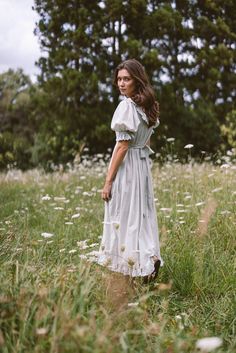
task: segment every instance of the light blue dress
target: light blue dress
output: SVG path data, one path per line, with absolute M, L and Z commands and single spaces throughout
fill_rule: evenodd
M 102 238 L 99 250 L 96 255 L 96 262 L 114 271 L 134 277 L 139 276 L 145 276 L 151 274 L 154 269 L 154 256 L 161 260 L 161 267 L 163 264 L 160 253 L 159 237 L 154 198 L 149 155 L 154 152 L 146 144 L 154 130 L 152 129 L 159 125 L 159 119 L 154 127 L 148 127 L 148 122 L 147 117 L 143 110 L 133 102 L 131 98 L 125 98 L 118 106 L 114 113 L 111 124 L 111 129 L 116 132 L 116 141 L 125 140 L 129 140 L 129 147 L 125 157 L 118 170 L 112 185 L 111 196 L 111 200 L 105 203 L 105 212 Z

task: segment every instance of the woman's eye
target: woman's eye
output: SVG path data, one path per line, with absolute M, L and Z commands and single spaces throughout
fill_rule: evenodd
M 124 79 L 120 78 L 117 78 L 117 81 L 120 82 L 123 80 L 123 81 L 128 82 L 130 81 L 130 78 L 126 77 L 122 78 Z

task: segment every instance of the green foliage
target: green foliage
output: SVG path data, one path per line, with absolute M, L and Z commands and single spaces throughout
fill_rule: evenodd
M 17 165 L 23 168 L 32 167 L 36 163 L 45 166 L 72 161 L 78 150 L 85 144 L 89 147 L 91 153 L 104 152 L 114 144 L 114 136 L 109 129 L 112 114 L 118 102 L 119 95 L 116 88 L 112 85 L 114 68 L 124 59 L 134 57 L 141 61 L 146 69 L 160 102 L 161 122 L 157 135 L 153 139 L 153 146 L 157 151 L 164 150 L 165 137 L 174 137 L 181 157 L 184 145 L 190 143 L 194 145 L 194 156 L 199 157 L 202 150 L 215 155 L 220 147 L 225 150 L 233 146 L 234 131 L 224 132 L 234 126 L 226 121 L 226 116 L 235 110 L 235 89 L 236 83 L 235 66 L 236 58 L 235 43 L 236 39 L 235 24 L 236 20 L 233 1 L 175 1 L 137 0 L 132 1 L 116 0 L 93 1 L 81 0 L 34 0 L 34 9 L 39 17 L 35 32 L 39 39 L 42 51 L 42 55 L 37 64 L 41 71 L 36 85 L 32 86 L 29 78 L 20 70 L 15 71 L 10 70 L 0 76 L 0 133 L 12 133 L 12 139 L 20 138 L 29 143 L 30 151 L 26 145 L 25 151 L 19 150 L 18 157 L 12 152 L 14 146 L 8 147 L 10 153 L 6 159 L 1 151 L 1 167 L 5 167 L 10 159 L 17 161 Z
M 0 133 L 0 169 L 4 169 L 7 167 L 11 167 L 13 166 L 17 168 L 26 169 L 30 166 L 29 160 L 30 158 L 30 151 L 31 145 L 27 138 L 23 136 L 15 136 L 13 133 L 5 131 L 7 132 Z
M 126 58 L 135 57 L 141 60 L 145 66 L 157 93 L 161 106 L 161 123 L 158 133 L 176 137 L 179 147 L 190 142 L 195 145 L 195 153 L 198 154 L 203 149 L 209 152 L 217 152 L 220 140 L 220 125 L 224 123 L 226 114 L 232 110 L 235 81 L 234 69 L 235 55 L 233 48 L 236 36 L 234 23 L 235 19 L 233 2 L 218 2 L 166 1 L 140 0 L 129 2 L 118 0 L 114 1 L 92 2 L 84 1 L 50 2 L 42 0 L 35 0 L 35 9 L 41 17 L 36 29 L 43 48 L 47 49 L 48 56 L 40 59 L 38 64 L 41 69 L 40 81 L 46 94 L 44 115 L 55 122 L 66 119 L 67 127 L 63 129 L 64 135 L 74 130 L 78 131 L 79 139 L 86 140 L 90 147 L 96 145 L 96 151 L 104 151 L 111 142 L 111 138 L 105 139 L 101 135 L 93 144 L 93 139 L 104 123 L 108 125 L 112 113 L 117 103 L 118 93 L 111 87 L 113 70 L 120 61 Z M 154 140 L 155 148 L 161 147 L 161 138 Z
M 236 154 L 236 110 L 234 110 L 227 114 L 225 121 L 225 124 L 222 125 L 221 128 L 222 135 L 225 137 L 229 146 L 234 149 L 234 150 Z
M 52 170 L 55 165 L 65 165 L 69 162 L 73 161 L 76 155 L 81 148 L 81 143 L 78 139 L 76 134 L 66 135 L 66 137 L 64 133 L 58 125 L 54 131 L 54 135 L 48 133 L 40 134 L 35 134 L 33 146 L 30 148 L 31 156 L 31 160 L 32 164 L 42 167 L 46 170 Z M 47 141 L 47 143 L 44 142 Z
M 31 83 L 29 77 L 25 75 L 21 69 L 15 70 L 17 71 L 10 70 L 0 75 L 0 169 L 4 169 L 8 166 L 14 166 L 25 170 L 31 166 L 29 149 L 32 144 L 32 137 L 33 127 L 30 119 L 31 103 Z

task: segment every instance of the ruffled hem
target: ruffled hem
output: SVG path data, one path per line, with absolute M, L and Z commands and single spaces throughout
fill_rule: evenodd
M 116 141 L 129 140 L 133 139 L 132 138 L 129 133 L 125 132 L 116 132 Z
M 106 255 L 102 254 L 98 251 L 94 251 L 90 253 L 85 254 L 88 256 L 88 255 L 92 255 L 92 257 L 91 258 L 87 258 L 89 262 L 93 262 L 98 264 L 114 272 L 116 272 L 120 273 L 124 275 L 128 275 L 132 277 L 141 277 L 150 275 L 154 270 L 154 264 L 152 259 L 151 261 L 151 257 L 154 256 L 158 257 L 158 255 L 152 255 L 146 266 L 145 266 L 141 268 L 136 268 L 133 266 L 127 264 L 118 265 L 114 265 L 109 263 L 109 259 Z M 161 267 L 162 267 L 164 263 L 162 259 L 162 258 L 159 257 L 161 262 Z

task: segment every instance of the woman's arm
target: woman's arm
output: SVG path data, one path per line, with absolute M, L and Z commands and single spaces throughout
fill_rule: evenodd
M 108 201 L 111 197 L 111 191 L 112 183 L 114 179 L 118 169 L 122 162 L 127 152 L 129 142 L 125 140 L 123 141 L 119 141 L 114 148 L 110 164 L 108 170 L 104 186 L 102 192 L 102 197 L 104 201 Z

